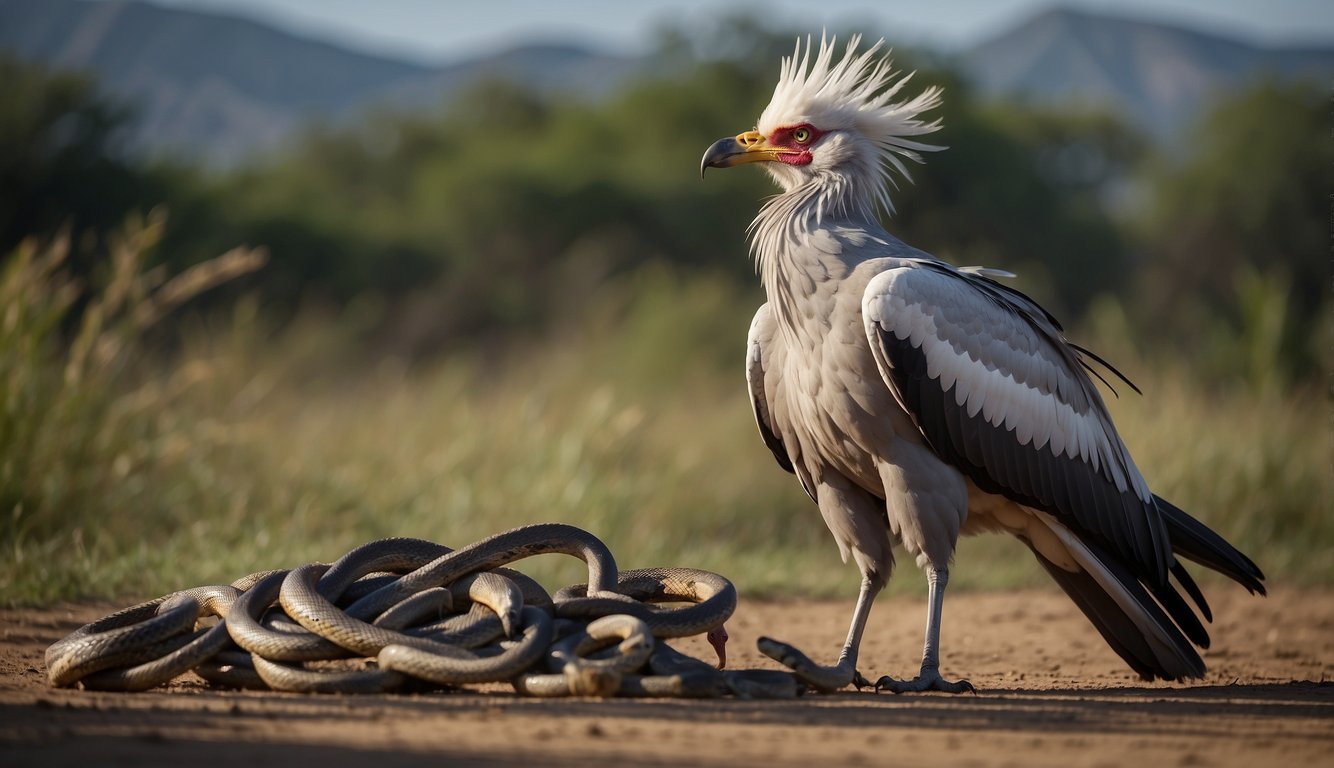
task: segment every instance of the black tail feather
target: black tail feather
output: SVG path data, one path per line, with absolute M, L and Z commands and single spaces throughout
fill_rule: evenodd
M 1200 620 L 1190 606 L 1173 586 L 1168 584 L 1160 586 L 1148 585 L 1153 595 L 1185 635 L 1194 643 L 1202 648 L 1208 648 L 1210 644 L 1210 636 Z
M 1155 584 L 1132 572 L 1126 563 L 1083 535 L 1080 539 L 1095 561 L 1118 582 L 1122 589 L 1140 608 L 1147 619 L 1161 631 L 1151 633 L 1167 641 L 1174 652 L 1150 641 L 1149 631 L 1135 622 L 1136 611 L 1125 610 L 1088 570 L 1066 571 L 1042 556 L 1031 543 L 1025 541 L 1046 570 L 1088 618 L 1110 646 L 1133 670 L 1146 679 L 1160 678 L 1170 680 L 1203 676 L 1206 667 L 1194 646 L 1209 648 L 1210 636 L 1183 593 L 1190 598 L 1206 621 L 1212 621 L 1212 612 L 1199 586 L 1179 559 L 1172 563 L 1170 571 L 1181 591 L 1168 580 Z M 1265 594 L 1264 575 L 1256 564 L 1212 530 L 1172 504 L 1154 496 L 1174 553 L 1232 578 L 1253 593 Z
M 1114 651 L 1136 672 L 1147 681 L 1156 678 L 1171 680 L 1203 676 L 1206 670 L 1204 663 L 1190 642 L 1130 571 L 1118 561 L 1091 544 L 1090 550 L 1168 637 L 1189 669 L 1168 669 L 1153 651 L 1145 634 L 1092 575 L 1085 571 L 1066 571 L 1043 557 L 1030 543 L 1029 547 L 1049 574 L 1082 611 Z M 1166 600 L 1177 607 L 1168 609 L 1180 623 L 1182 612 L 1190 616 L 1186 626 L 1197 626 L 1202 634 L 1203 628 L 1180 596 L 1168 586 L 1163 589 L 1172 595 Z
M 1162 518 L 1167 527 L 1173 550 L 1177 554 L 1218 572 L 1234 580 L 1253 593 L 1267 594 L 1263 584 L 1264 574 L 1255 563 L 1212 530 L 1174 505 L 1155 495 L 1154 498 Z M 1195 597 L 1199 588 L 1192 589 L 1183 582 L 1183 586 Z M 1200 596 L 1196 602 L 1203 602 Z
M 1211 609 L 1205 597 L 1189 572 L 1181 562 L 1177 561 L 1173 565 L 1171 570 L 1178 582 L 1187 592 L 1200 610 L 1206 622 L 1212 622 L 1213 618 Z

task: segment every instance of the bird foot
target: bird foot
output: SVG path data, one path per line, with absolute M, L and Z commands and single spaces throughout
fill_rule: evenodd
M 834 692 L 854 683 L 861 687 L 870 683 L 855 668 L 853 663 L 844 658 L 836 666 L 823 666 L 816 663 L 804 653 L 787 643 L 762 636 L 757 642 L 757 647 L 761 652 L 789 668 L 801 681 L 822 692 Z
M 916 678 L 909 680 L 896 680 L 888 676 L 881 677 L 875 684 L 876 691 L 888 691 L 895 693 L 938 691 L 957 694 L 967 692 L 976 694 L 974 686 L 968 680 L 951 681 L 945 680 L 939 673 L 937 669 L 924 667 Z

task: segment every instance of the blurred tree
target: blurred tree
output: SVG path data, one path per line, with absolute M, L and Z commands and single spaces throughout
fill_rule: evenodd
M 1155 163 L 1149 174 L 1153 197 L 1140 225 L 1146 257 L 1137 293 L 1145 319 L 1156 327 L 1174 327 L 1172 335 L 1184 348 L 1212 347 L 1217 361 L 1258 381 L 1263 375 L 1302 376 L 1312 373 L 1320 352 L 1312 341 L 1322 303 L 1328 300 L 1330 168 L 1334 168 L 1334 143 L 1330 142 L 1328 93 L 1315 83 L 1265 81 L 1225 98 L 1204 116 L 1192 133 L 1192 150 L 1184 163 Z
M 1105 203 L 1115 185 L 1131 172 L 1143 147 L 1140 139 L 1128 128 L 1106 114 L 1067 113 L 1015 104 L 981 104 L 965 82 L 948 69 L 922 71 L 921 80 L 941 85 L 945 90 L 943 107 L 938 111 L 944 126 L 928 140 L 949 148 L 924 156 L 925 168 L 913 170 L 913 185 L 905 185 L 896 199 L 897 213 L 890 228 L 907 241 L 957 265 L 979 265 L 1008 268 L 1020 275 L 1016 284 L 1068 321 L 1079 317 L 1097 294 L 1117 291 L 1128 281 L 1128 248 Z
M 343 304 L 359 294 L 378 296 L 386 310 L 387 335 L 411 351 L 428 351 L 456 341 L 535 327 L 584 304 L 607 280 L 655 262 L 732 278 L 738 292 L 758 293 L 743 233 L 772 183 L 758 170 L 698 178 L 699 156 L 716 138 L 750 128 L 771 94 L 777 59 L 790 52 L 794 36 L 743 18 L 732 18 L 697 36 L 670 27 L 661 31 L 657 69 L 604 102 L 590 103 L 541 94 L 504 81 L 483 81 L 433 115 L 377 114 L 352 129 L 314 129 L 284 154 L 211 185 L 206 204 L 184 204 L 188 228 L 173 228 L 165 248 L 177 258 L 194 261 L 238 241 L 270 245 L 273 257 L 260 285 L 274 303 L 293 307 L 303 295 Z M 1124 164 L 1134 142 L 1108 120 L 982 107 L 949 69 L 924 66 L 917 87 L 939 81 L 947 86 L 940 141 L 953 149 L 927 157 L 929 165 L 895 196 L 900 212 L 888 225 L 906 240 L 952 261 L 1014 267 L 1045 300 L 1078 312 L 1093 294 L 1114 288 L 1124 273 L 1124 247 L 1097 196 Z M 901 68 L 914 69 L 919 55 L 899 54 Z
M 751 268 L 744 246 L 744 228 L 767 187 L 760 175 L 717 175 L 701 185 L 698 174 L 699 154 L 719 135 L 737 130 L 736 104 L 763 103 L 764 93 L 742 66 L 720 60 L 693 69 L 687 75 L 650 77 L 602 104 L 560 101 L 507 82 L 481 82 L 434 115 L 376 114 L 352 129 L 315 129 L 288 152 L 209 183 L 202 199 L 184 204 L 188 228 L 173 228 L 165 247 L 175 258 L 190 262 L 237 240 L 269 245 L 273 256 L 259 287 L 275 305 L 292 307 L 303 297 L 342 304 L 361 294 L 378 296 L 386 309 L 386 335 L 410 352 L 428 351 L 464 338 L 481 339 L 550 321 L 560 310 L 577 310 L 605 280 L 659 260 L 749 278 Z
M 0 95 L 0 234 L 9 244 L 28 232 L 49 232 L 65 222 L 98 232 L 119 223 L 127 211 L 166 201 L 172 215 L 160 254 L 180 268 L 242 243 L 271 246 L 271 264 L 238 288 L 258 291 L 279 320 L 311 302 L 379 308 L 379 338 L 410 354 L 532 330 L 581 312 L 594 292 L 650 283 L 619 279 L 651 264 L 732 283 L 739 302 L 752 303 L 758 290 L 745 244 L 745 227 L 773 185 L 757 168 L 698 179 L 699 156 L 714 139 L 750 128 L 771 93 L 778 57 L 790 53 L 795 34 L 736 17 L 700 33 L 671 27 L 661 30 L 657 69 L 604 101 L 592 103 L 545 94 L 503 81 L 483 82 L 432 114 L 377 113 L 352 126 L 314 127 L 286 148 L 221 177 L 206 177 L 188 169 L 135 165 L 121 157 L 115 135 L 125 112 L 101 100 L 86 80 L 3 62 L 0 71 L 13 86 Z M 1318 88 L 1268 85 L 1239 96 L 1199 127 L 1189 163 L 1154 165 L 1152 213 L 1131 233 L 1108 204 L 1145 151 L 1142 140 L 1110 116 L 980 102 L 948 62 L 897 50 L 898 67 L 919 72 L 910 91 L 935 82 L 946 87 L 941 130 L 930 138 L 950 149 L 929 155 L 897 192 L 888 228 L 908 242 L 953 262 L 1010 268 L 1021 275 L 1018 284 L 1073 324 L 1099 294 L 1131 296 L 1138 305 L 1127 314 L 1200 341 L 1221 312 L 1231 336 L 1250 334 L 1245 359 L 1260 360 L 1272 337 L 1295 372 L 1303 367 L 1300 335 L 1322 301 L 1325 235 L 1321 206 L 1332 146 L 1319 138 L 1324 119 Z M 1148 256 L 1141 280 L 1130 245 Z M 1198 297 L 1198 310 L 1183 311 L 1181 293 Z
M 56 73 L 0 53 L 0 157 L 0 252 L 7 253 L 26 235 L 49 236 L 66 225 L 81 238 L 89 235 L 94 241 L 121 224 L 128 212 L 161 193 L 160 186 L 123 156 L 119 133 L 131 113 L 100 95 L 91 79 L 76 74 Z M 71 255 L 77 267 L 91 249 L 85 247 Z

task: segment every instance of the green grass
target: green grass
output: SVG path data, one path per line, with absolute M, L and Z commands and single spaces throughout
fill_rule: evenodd
M 118 268 L 93 299 L 102 319 L 68 337 L 58 333 L 75 290 L 59 278 L 59 248 L 11 256 L 0 287 L 6 309 L 1 321 L 0 544 L 0 588 L 8 605 L 91 597 L 137 599 L 264 569 L 335 558 L 354 545 L 383 536 L 418 536 L 457 546 L 522 523 L 560 520 L 584 527 L 606 540 L 623 567 L 686 564 L 723 572 L 747 595 L 854 595 L 856 569 L 842 564 L 815 508 L 761 444 L 751 417 L 739 360 L 753 300 L 740 300 L 720 281 L 649 272 L 632 279 L 563 328 L 496 354 L 459 353 L 420 367 L 358 351 L 338 322 L 309 316 L 280 333 L 267 333 L 253 306 L 243 302 L 224 320 L 195 318 L 170 362 L 144 353 L 143 332 L 164 300 L 160 278 L 138 273 L 138 257 L 155 238 L 152 225 L 127 239 Z M 1281 583 L 1333 584 L 1329 403 L 1318 391 L 1260 395 L 1195 383 L 1185 368 L 1132 360 L 1126 366 L 1146 393 L 1111 403 L 1123 434 L 1153 487 L 1233 540 Z M 966 590 L 1036 584 L 1046 580 L 1021 544 L 995 536 L 964 542 L 951 583 Z M 581 579 L 577 562 L 547 555 L 524 568 L 553 586 Z M 923 581 L 902 557 L 893 589 L 919 591 Z

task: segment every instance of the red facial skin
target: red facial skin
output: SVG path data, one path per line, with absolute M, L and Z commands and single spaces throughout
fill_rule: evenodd
M 818 129 L 807 123 L 777 128 L 768 138 L 767 142 L 772 148 L 784 150 L 776 156 L 779 161 L 787 164 L 800 166 L 809 164 L 813 159 L 809 148 L 819 140 L 826 132 Z M 795 134 L 801 130 L 807 131 L 806 141 L 797 141 Z

